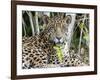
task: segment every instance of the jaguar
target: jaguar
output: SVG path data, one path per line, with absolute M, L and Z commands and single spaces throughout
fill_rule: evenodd
M 69 15 L 65 16 L 60 14 L 61 15 L 52 16 L 54 17 L 49 17 L 45 15 L 43 16 L 43 20 L 45 24 L 45 29 L 42 31 L 37 35 L 29 37 L 22 37 L 22 67 L 23 69 L 40 68 L 55 67 L 59 66 L 57 67 L 70 66 L 80 66 L 84 65 L 84 64 L 80 58 L 75 54 L 74 55 L 73 51 L 70 52 L 66 50 L 65 51 L 63 55 L 63 59 L 61 62 L 58 58 L 57 51 L 58 50 L 54 49 L 54 46 L 61 44 L 59 45 L 64 45 L 65 47 L 67 40 L 67 36 L 68 28 L 72 20 L 72 19 L 71 15 Z M 66 49 L 63 46 L 62 50 Z

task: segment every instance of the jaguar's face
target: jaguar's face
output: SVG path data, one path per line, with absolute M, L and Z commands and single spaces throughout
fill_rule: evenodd
M 57 44 L 61 44 L 65 42 L 67 37 L 68 29 L 68 27 L 71 22 L 71 16 L 69 15 L 65 17 L 64 18 L 60 17 L 49 18 L 48 22 L 48 26 L 50 29 L 50 34 L 51 32 L 50 36 L 50 40 L 55 43 Z

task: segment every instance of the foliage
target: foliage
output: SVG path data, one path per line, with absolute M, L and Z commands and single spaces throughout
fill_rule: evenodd
M 90 23 L 86 24 L 85 21 L 83 23 L 83 19 L 84 21 L 85 19 L 80 18 L 82 19 L 81 22 L 79 18 L 79 22 L 78 20 L 75 24 L 74 31 L 72 39 L 72 45 L 71 43 L 72 46 L 70 47 L 77 48 L 76 51 L 78 48 L 78 47 L 80 39 L 79 39 L 81 35 L 80 34 L 82 29 L 81 45 L 83 45 L 80 47 L 84 46 L 82 47 L 89 47 L 89 25 L 88 24 Z M 79 16 L 77 13 L 77 18 Z M 85 13 L 84 15 L 86 15 Z M 87 18 L 88 18 L 88 17 L 87 16 Z

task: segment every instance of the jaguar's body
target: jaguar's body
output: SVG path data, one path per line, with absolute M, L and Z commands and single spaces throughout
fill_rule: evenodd
M 46 25 L 45 31 L 44 29 L 39 35 L 37 35 L 30 37 L 23 37 L 22 42 L 22 67 L 23 69 L 38 68 L 52 67 L 53 65 L 53 67 L 58 66 L 77 66 L 84 65 L 84 64 L 78 56 L 72 52 L 69 53 L 69 51 L 67 52 L 65 52 L 66 54 L 64 54 L 63 61 L 59 61 L 58 57 L 56 53 L 56 50 L 52 47 L 57 44 L 61 44 L 65 45 L 67 40 L 66 36 L 67 36 L 68 27 L 71 21 L 71 16 L 61 17 L 63 16 L 58 17 L 60 16 L 56 16 L 51 18 L 46 17 L 44 18 Z M 68 54 L 66 53 L 70 54 L 71 55 L 66 55 Z

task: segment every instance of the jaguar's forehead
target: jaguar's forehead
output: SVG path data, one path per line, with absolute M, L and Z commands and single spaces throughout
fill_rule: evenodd
M 60 21 L 65 19 L 59 16 L 56 16 L 50 19 L 54 21 Z
M 61 24 L 65 23 L 66 20 L 63 18 L 56 16 L 55 17 L 49 18 L 49 23 L 54 24 L 60 23 Z

